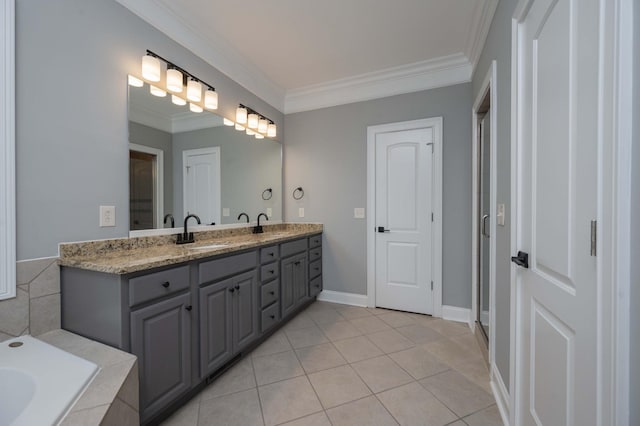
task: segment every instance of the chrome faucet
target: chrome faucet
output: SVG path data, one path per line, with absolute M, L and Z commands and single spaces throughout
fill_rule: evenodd
M 249 223 L 250 221 L 248 214 L 244 212 L 243 212 L 238 215 L 237 220 L 241 220 L 239 219 L 243 216 L 247 217 L 246 218 L 246 223 Z
M 253 232 L 254 234 L 259 233 L 264 233 L 263 228 L 260 224 L 260 217 L 264 216 L 266 220 L 268 220 L 268 216 L 266 214 L 262 213 L 260 213 L 257 218 L 257 225 L 253 228 Z
M 184 222 L 184 233 L 177 236 L 176 244 L 184 244 L 191 243 L 195 242 L 193 232 L 188 232 L 187 225 L 188 219 L 192 218 L 196 219 L 198 224 L 201 224 L 201 220 L 196 214 L 190 214 L 185 217 Z
M 173 228 L 175 227 L 175 223 L 173 215 L 170 213 L 169 213 L 164 216 L 164 217 L 163 223 L 165 224 L 167 223 L 167 219 L 170 219 L 171 223 L 171 228 Z

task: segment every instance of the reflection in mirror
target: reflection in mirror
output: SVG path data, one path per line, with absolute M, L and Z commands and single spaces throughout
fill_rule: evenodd
M 146 83 L 141 87 L 129 86 L 130 198 L 130 231 L 171 227 L 173 220 L 178 228 L 187 214 L 199 215 L 203 224 L 228 224 L 245 222 L 244 216 L 238 220 L 240 213 L 246 213 L 253 221 L 261 211 L 266 213 L 270 220 L 282 221 L 282 187 L 281 178 L 282 164 L 281 143 L 266 138 L 259 140 L 224 124 L 222 118 L 207 111 L 200 113 L 190 112 L 188 105 L 180 106 L 172 103 L 171 95 L 160 97 L 150 94 L 150 86 Z M 266 188 L 271 188 L 271 197 L 264 200 L 263 193 Z

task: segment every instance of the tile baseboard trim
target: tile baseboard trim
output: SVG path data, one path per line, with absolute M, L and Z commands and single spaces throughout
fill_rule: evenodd
M 341 304 L 363 307 L 367 307 L 368 299 L 366 295 L 354 294 L 355 293 L 340 292 L 328 290 L 324 290 L 318 295 L 317 300 L 322 301 Z
M 504 425 L 509 426 L 510 422 L 509 394 L 499 371 L 495 363 L 491 365 L 490 385 L 499 411 Z
M 453 306 L 443 305 L 442 308 L 442 318 L 446 320 L 467 323 L 472 328 L 471 314 L 471 310 L 467 308 L 462 308 Z

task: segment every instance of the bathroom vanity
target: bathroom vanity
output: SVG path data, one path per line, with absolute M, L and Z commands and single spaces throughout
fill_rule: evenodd
M 322 225 L 265 225 L 265 233 L 256 235 L 245 233 L 222 237 L 225 231 L 212 232 L 189 247 L 173 245 L 169 237 L 148 237 L 69 245 L 61 245 L 61 272 L 62 328 L 132 353 L 138 357 L 140 380 L 140 409 L 141 423 L 154 423 L 169 414 L 313 301 L 322 289 Z

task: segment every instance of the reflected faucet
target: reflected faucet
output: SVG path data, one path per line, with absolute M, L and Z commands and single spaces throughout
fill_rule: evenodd
M 184 222 L 184 233 L 177 236 L 176 244 L 184 244 L 191 243 L 195 242 L 193 232 L 188 232 L 187 225 L 188 219 L 192 218 L 196 219 L 198 224 L 201 224 L 201 220 L 196 214 L 190 214 L 185 217 Z
M 246 223 L 249 223 L 250 221 L 248 214 L 244 212 L 243 212 L 238 215 L 237 220 L 241 220 L 239 219 L 243 216 L 247 217 L 246 218 Z
M 264 213 L 260 213 L 257 218 L 257 225 L 253 228 L 253 232 L 254 234 L 259 233 L 264 233 L 263 228 L 260 224 L 260 217 L 264 216 L 265 219 L 268 220 L 268 216 Z
M 163 223 L 165 224 L 167 223 L 167 219 L 170 219 L 171 221 L 171 228 L 173 228 L 175 227 L 175 223 L 173 215 L 170 213 L 169 213 L 164 216 L 164 218 Z

